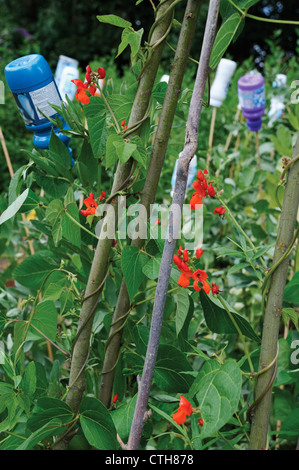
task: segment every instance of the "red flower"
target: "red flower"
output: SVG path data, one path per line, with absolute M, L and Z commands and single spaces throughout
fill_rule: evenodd
M 203 205 L 202 198 L 198 192 L 194 192 L 192 196 L 190 202 L 190 208 L 193 209 L 198 209 L 200 205 Z
M 112 397 L 112 402 L 115 403 L 116 403 L 116 402 L 118 399 L 118 394 L 115 394 L 113 398 Z
M 201 255 L 202 257 L 203 252 L 202 248 L 200 248 L 196 250 L 196 258 L 199 259 L 200 259 Z
M 192 276 L 192 271 L 187 265 L 178 255 L 174 255 L 173 260 L 181 272 L 181 274 L 179 278 L 178 283 L 181 287 L 188 287 L 190 283 L 190 280 Z
M 202 287 L 207 294 L 209 294 L 210 290 L 210 287 L 207 281 L 205 280 L 208 278 L 208 274 L 204 271 L 200 269 L 197 269 L 192 275 L 193 281 L 194 279 L 193 286 L 196 291 L 202 290 L 200 289 L 202 288 L 198 286 L 199 281 L 202 285 Z
M 186 421 L 187 417 L 186 412 L 185 414 L 184 410 L 179 408 L 179 410 L 175 413 L 173 415 L 173 420 L 179 425 L 183 424 Z
M 92 73 L 92 70 L 90 66 L 88 64 L 86 67 L 86 72 L 88 73 Z
M 191 415 L 193 411 L 193 408 L 191 404 L 184 396 L 180 396 L 180 398 L 179 407 L 177 412 L 173 414 L 173 419 L 178 425 L 182 424 L 186 421 L 187 417 Z
M 185 249 L 183 252 L 183 260 L 184 262 L 188 262 L 189 258 L 189 255 L 187 250 Z
M 218 213 L 220 215 L 218 216 L 224 215 L 224 214 L 226 210 L 223 206 L 218 206 L 220 207 L 216 207 L 214 210 L 214 214 Z
M 213 186 L 211 182 L 208 187 L 208 194 L 211 198 L 212 197 L 216 194 L 215 188 L 214 190 Z
M 199 418 L 198 422 L 200 426 L 203 426 L 204 422 L 202 418 Z
M 124 127 L 125 125 L 125 121 L 124 119 L 121 123 L 121 127 Z
M 83 104 L 88 104 L 89 102 L 89 98 L 86 94 L 86 90 L 88 86 L 88 83 L 84 83 L 79 79 L 72 79 L 74 80 L 70 80 L 77 86 L 76 96 L 75 94 L 76 99 L 82 103 Z
M 84 201 L 85 206 L 88 208 L 85 211 L 84 209 L 80 211 L 81 214 L 86 217 L 90 215 L 94 215 L 98 206 L 98 205 L 94 198 L 94 194 L 92 193 L 90 193 L 88 199 L 87 197 Z
M 90 83 L 91 83 L 91 77 L 90 73 L 87 72 L 85 76 L 87 82 Z
M 217 283 L 213 282 L 212 283 L 212 294 L 215 295 L 219 293 L 220 292 L 219 290 L 219 286 L 215 284 Z
M 105 69 L 102 67 L 98 67 L 97 71 L 98 73 L 98 75 L 100 79 L 104 79 L 106 74 Z
M 193 408 L 191 404 L 184 396 L 180 396 L 179 408 L 183 409 L 188 417 L 189 416 L 192 414 L 193 410 Z
M 94 85 L 90 85 L 88 88 L 88 90 L 93 97 L 96 93 L 97 91 L 97 89 Z

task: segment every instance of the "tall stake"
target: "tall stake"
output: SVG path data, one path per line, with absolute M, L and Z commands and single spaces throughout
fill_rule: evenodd
M 181 29 L 176 52 L 172 65 L 169 81 L 158 125 L 144 188 L 141 197 L 140 206 L 146 209 L 149 219 L 151 205 L 154 201 L 162 169 L 172 125 L 181 88 L 183 78 L 200 9 L 201 1 L 197 0 L 188 0 Z M 119 356 L 122 333 L 122 329 L 130 309 L 130 301 L 125 281 L 123 280 L 121 286 L 115 311 L 112 319 L 112 323 L 107 343 L 101 380 L 99 397 L 103 404 L 108 407 L 110 404 L 115 368 Z M 140 248 L 144 245 L 145 240 L 133 237 L 131 245 Z M 135 224 L 138 226 L 138 219 Z
M 294 233 L 299 202 L 299 160 L 294 158 L 299 155 L 299 132 L 293 152 L 294 163 L 290 165 L 288 172 L 278 230 L 273 262 L 273 267 L 279 262 L 271 277 L 270 284 L 264 318 L 263 331 L 261 347 L 259 369 L 267 369 L 257 377 L 255 393 L 255 401 L 252 407 L 251 419 L 250 450 L 260 450 L 266 446 L 271 406 L 272 386 L 276 373 L 276 368 L 277 364 L 275 360 L 277 354 L 278 342 L 278 336 L 280 324 L 280 316 L 283 300 L 284 291 L 287 277 L 290 251 L 289 250 L 294 240 Z M 268 366 L 275 362 L 268 370 Z M 278 261 L 283 257 L 282 262 Z M 284 257 L 284 252 L 288 255 Z
M 206 81 L 209 69 L 209 61 L 215 37 L 220 0 L 211 0 L 209 4 L 209 9 L 208 13 L 200 58 L 186 126 L 185 143 L 183 151 L 178 159 L 177 174 L 168 226 L 168 234 L 165 243 L 157 285 L 148 344 L 142 376 L 139 386 L 138 395 L 128 443 L 128 450 L 137 450 L 139 446 L 153 375 L 158 350 L 164 310 L 170 275 L 178 225 L 179 225 L 178 214 L 176 210 L 177 207 L 182 208 L 185 196 L 188 175 L 188 171 L 190 162 L 194 156 L 198 145 L 198 129 Z

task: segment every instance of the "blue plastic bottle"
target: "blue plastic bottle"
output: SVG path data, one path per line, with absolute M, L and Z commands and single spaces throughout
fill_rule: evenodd
M 39 54 L 32 54 L 18 58 L 6 65 L 5 70 L 6 81 L 14 97 L 26 127 L 30 131 L 34 132 L 33 141 L 34 145 L 41 149 L 48 149 L 52 129 L 67 147 L 70 140 L 70 138 L 62 133 L 59 128 L 54 126 L 44 117 L 42 113 L 54 119 L 58 114 L 51 106 L 52 104 L 61 106 L 61 97 L 49 65 L 43 56 Z M 64 122 L 62 117 L 58 116 L 64 123 L 64 129 L 69 130 L 69 126 Z M 73 151 L 68 147 L 71 156 Z

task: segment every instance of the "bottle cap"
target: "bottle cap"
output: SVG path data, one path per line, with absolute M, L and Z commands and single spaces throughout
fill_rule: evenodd
M 39 54 L 31 54 L 16 59 L 6 65 L 5 72 L 6 80 L 10 89 L 14 93 L 18 93 L 34 89 L 42 86 L 52 79 L 53 75 L 49 65 L 43 56 Z

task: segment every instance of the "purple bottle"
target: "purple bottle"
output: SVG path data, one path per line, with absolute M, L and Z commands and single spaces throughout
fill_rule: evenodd
M 256 73 L 256 74 L 252 73 L 245 75 L 238 80 L 238 88 L 239 104 L 242 110 L 243 114 L 247 121 L 248 128 L 252 131 L 256 132 L 260 130 L 262 125 L 262 117 L 265 111 L 265 94 L 264 77 L 260 74 Z

